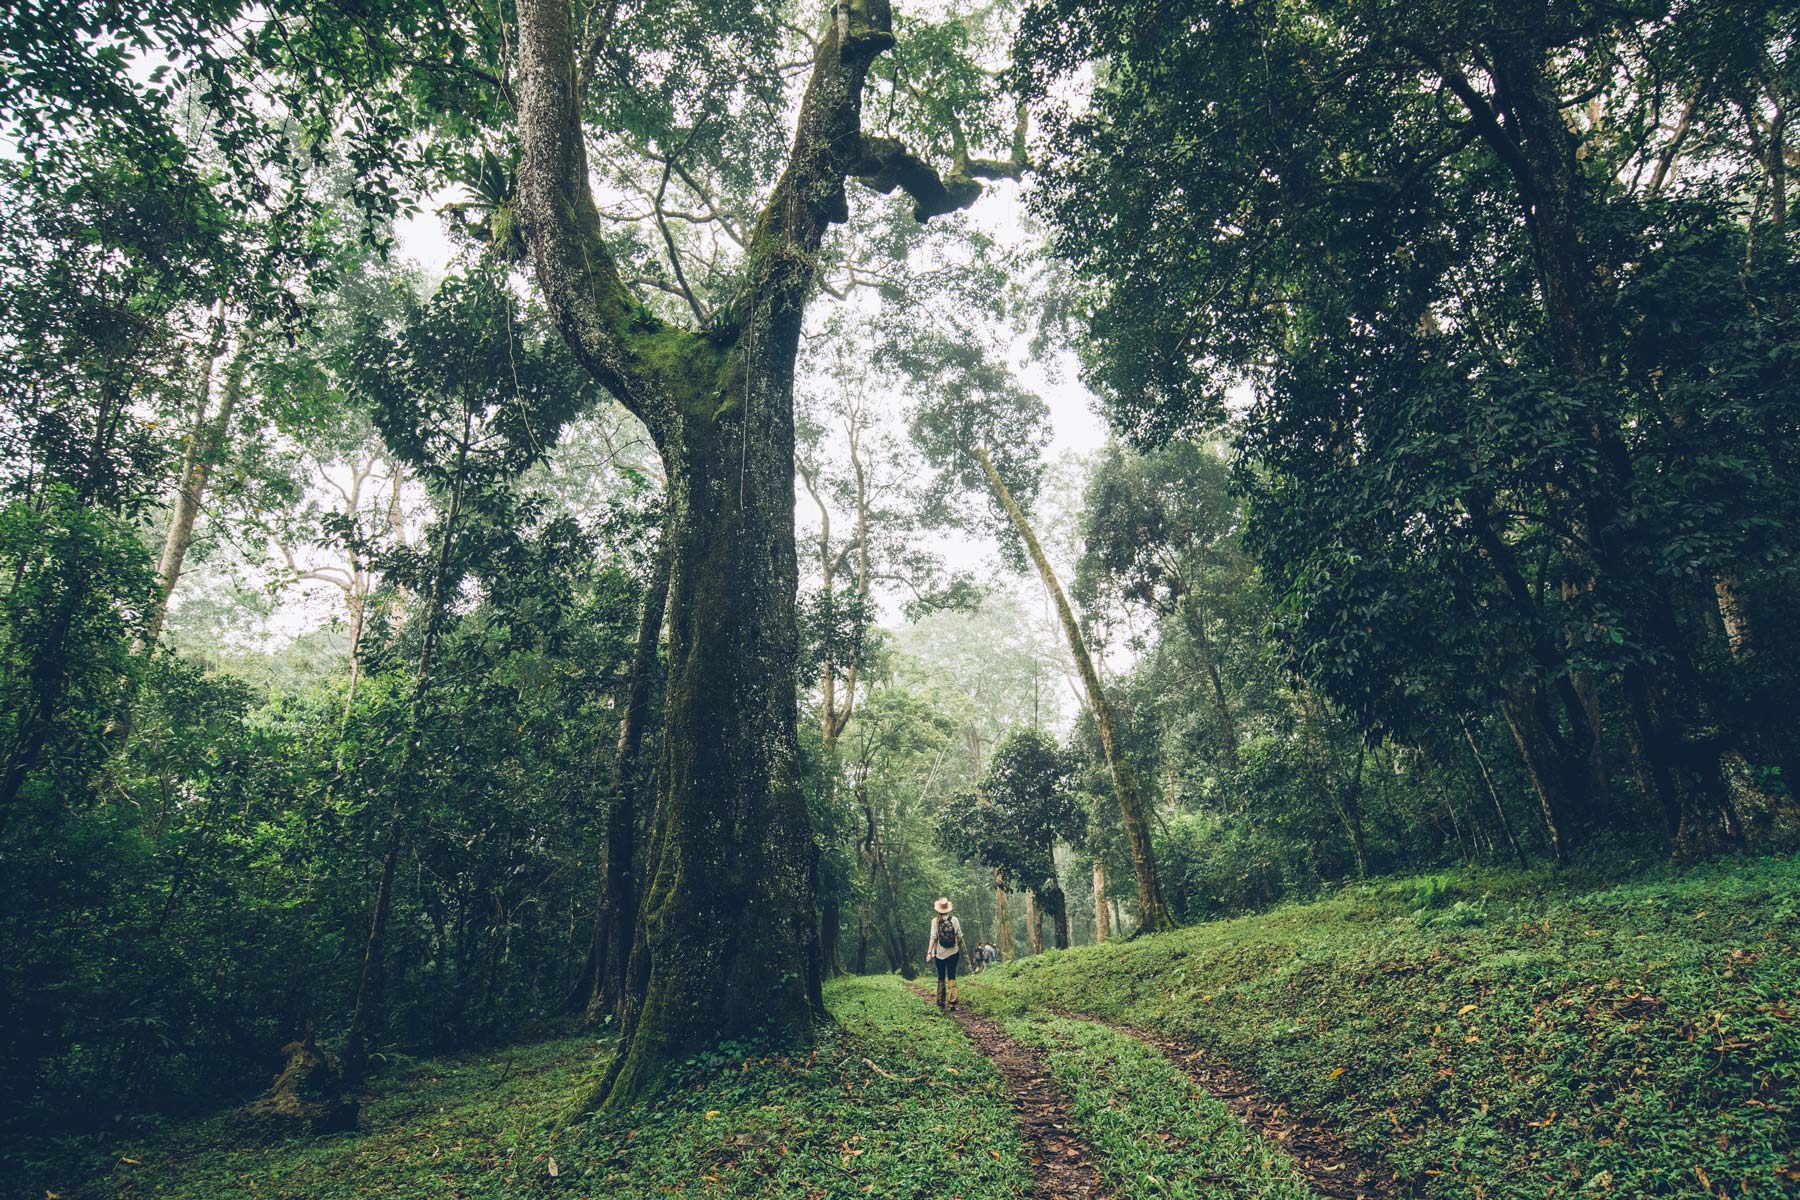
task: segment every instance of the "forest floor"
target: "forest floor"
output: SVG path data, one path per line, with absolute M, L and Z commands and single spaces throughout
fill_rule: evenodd
M 1306 1197 L 1795 1196 L 1800 1178 L 1800 859 L 1766 857 L 1609 882 L 1543 874 L 1460 873 L 1375 882 L 1317 902 L 1155 937 L 1035 956 L 965 981 L 963 1011 L 948 1020 L 894 977 L 837 980 L 826 993 L 835 1020 L 810 1051 L 782 1056 L 728 1046 L 687 1067 L 657 1100 L 607 1122 L 568 1126 L 557 1121 L 607 1061 L 611 1043 L 588 1036 L 414 1063 L 376 1081 L 357 1133 L 258 1145 L 228 1116 L 180 1124 L 124 1142 L 45 1158 L 18 1191 L 0 1175 L 0 1195 L 49 1200 L 269 1200 L 753 1197 L 837 1200 L 863 1196 L 974 1200 L 1301 1199 Z

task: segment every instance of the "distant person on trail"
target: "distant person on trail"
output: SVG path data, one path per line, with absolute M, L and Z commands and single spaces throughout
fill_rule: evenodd
M 947 897 L 940 897 L 934 904 L 936 915 L 932 921 L 926 957 L 927 968 L 935 965 L 937 973 L 937 1004 L 941 1011 L 955 1009 L 958 1001 L 956 977 L 962 942 L 962 933 L 959 919 L 952 914 L 953 905 Z

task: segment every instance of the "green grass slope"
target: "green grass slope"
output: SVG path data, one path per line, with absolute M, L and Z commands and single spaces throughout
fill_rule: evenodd
M 1434 876 L 1349 889 L 1323 902 L 1141 939 L 1029 958 L 972 980 L 970 991 L 991 1013 L 1023 1015 L 1059 1008 L 1184 1038 L 1246 1072 L 1269 1097 L 1314 1113 L 1337 1127 L 1357 1148 L 1393 1167 L 1405 1191 L 1488 1200 L 1552 1196 L 1795 1196 L 1800 1187 L 1800 859 L 1734 861 L 1601 886 L 1501 874 Z
M 1250 1130 L 1221 1102 L 1204 1093 L 1160 1052 L 1132 1037 L 1095 1022 L 1033 1014 L 1004 1017 L 1000 1023 L 1005 1033 L 1043 1055 L 1050 1075 L 1069 1104 L 1071 1123 L 1096 1152 L 1096 1164 L 1106 1184 L 1120 1196 L 1141 1200 L 1317 1200 L 1284 1151 Z
M 787 1058 L 724 1050 L 690 1066 L 662 1097 L 605 1123 L 559 1128 L 556 1121 L 605 1064 L 609 1047 L 590 1036 L 420 1063 L 377 1079 L 357 1134 L 249 1145 L 230 1116 L 182 1124 L 123 1144 L 41 1146 L 0 1166 L 0 1196 L 81 1200 L 521 1200 L 527 1196 L 624 1200 L 750 1197 L 838 1200 L 866 1196 L 1023 1200 L 1030 1173 L 999 1075 L 959 1031 L 890 978 L 839 981 L 827 987 L 827 1003 L 837 1020 L 809 1053 Z

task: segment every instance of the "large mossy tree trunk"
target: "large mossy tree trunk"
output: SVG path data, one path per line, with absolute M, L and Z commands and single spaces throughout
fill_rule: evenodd
M 1084 688 L 1109 771 L 1127 837 L 1137 883 L 1139 907 L 1138 929 L 1146 933 L 1170 929 L 1175 925 L 1162 893 L 1149 829 L 1148 808 L 1134 773 L 1118 744 L 1112 710 L 1068 600 L 1027 519 L 993 465 L 987 450 L 977 447 L 973 450 L 990 484 L 1024 544 L 1052 600 Z
M 589 183 L 573 17 L 568 0 L 521 0 L 518 9 L 519 218 L 548 310 L 579 361 L 647 426 L 669 477 L 664 537 L 670 554 L 669 663 L 657 805 L 626 989 L 621 1045 L 611 1070 L 586 1106 L 622 1107 L 652 1090 L 668 1065 L 720 1039 L 752 1036 L 803 1037 L 818 1012 L 822 968 L 815 910 L 816 870 L 809 812 L 800 785 L 795 684 L 797 669 L 793 382 L 800 333 L 826 229 L 849 216 L 844 182 L 853 174 L 907 189 L 921 220 L 966 206 L 981 190 L 971 178 L 945 181 L 890 139 L 865 137 L 859 122 L 869 63 L 893 44 L 884 5 L 873 13 L 841 8 L 819 38 L 788 161 L 751 233 L 738 294 L 707 330 L 687 330 L 662 322 L 630 292 L 612 256 Z

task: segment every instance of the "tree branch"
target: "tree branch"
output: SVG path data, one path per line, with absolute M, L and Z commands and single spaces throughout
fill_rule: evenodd
M 700 118 L 689 132 L 679 148 L 665 160 L 659 187 L 654 200 L 653 208 L 658 228 L 662 235 L 680 294 L 685 298 L 699 325 L 703 328 L 710 324 L 711 315 L 693 292 L 688 282 L 680 260 L 680 255 L 664 215 L 663 204 L 674 165 L 711 118 L 709 114 Z
M 590 189 L 572 40 L 571 16 L 567 0 L 519 0 L 518 84 L 521 155 L 518 184 L 519 216 L 545 299 L 555 324 L 588 370 L 647 426 L 660 445 L 671 429 L 676 407 L 658 367 L 644 357 L 645 341 L 672 334 L 627 288 L 603 237 L 601 220 Z
M 581 72 L 577 84 L 577 100 L 584 100 L 598 67 L 600 57 L 616 25 L 621 0 L 606 0 L 606 8 L 599 25 L 591 31 L 582 60 Z M 589 8 L 588 16 L 591 17 L 599 1 Z
M 898 187 L 914 200 L 914 219 L 922 223 L 934 217 L 969 207 L 982 194 L 982 185 L 970 176 L 952 173 L 947 180 L 921 158 L 909 151 L 895 138 L 865 135 L 861 140 L 862 155 L 851 171 L 860 183 L 882 194 L 890 194 Z
M 1513 134 L 1502 125 L 1496 110 L 1479 92 L 1459 67 L 1440 58 L 1423 45 L 1408 44 L 1419 60 L 1438 74 L 1445 84 L 1463 105 L 1477 131 L 1513 173 L 1525 193 L 1535 199 L 1543 194 L 1541 184 L 1536 172 Z

